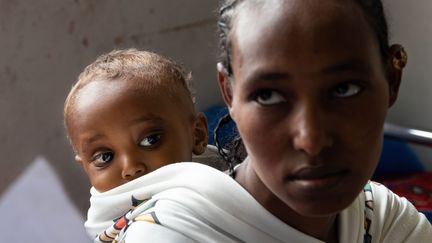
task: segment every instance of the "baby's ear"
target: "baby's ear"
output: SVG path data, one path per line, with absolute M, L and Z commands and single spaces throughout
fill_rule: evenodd
M 194 140 L 193 148 L 192 152 L 196 155 L 199 155 L 205 152 L 207 146 L 208 140 L 208 125 L 207 120 L 204 114 L 200 112 L 196 114 L 196 115 L 194 123 L 194 132 L 193 130 Z

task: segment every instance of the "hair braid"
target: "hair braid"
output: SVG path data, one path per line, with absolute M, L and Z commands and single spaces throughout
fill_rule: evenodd
M 388 60 L 389 56 L 389 51 L 390 47 L 389 42 L 388 25 L 387 23 L 383 5 L 381 0 L 354 0 L 360 6 L 362 10 L 365 15 L 370 27 L 371 27 L 378 42 L 380 48 L 380 52 L 382 60 L 385 64 Z
M 242 0 L 228 0 L 223 2 L 222 6 L 219 10 L 218 32 L 219 36 L 220 59 L 223 65 L 226 69 L 229 76 L 233 75 L 232 74 L 231 59 L 231 41 L 229 37 L 229 34 L 232 27 L 232 20 L 234 16 L 235 10 L 238 5 Z
M 228 112 L 227 114 L 220 118 L 215 128 L 214 133 L 214 138 L 215 144 L 218 150 L 218 152 L 224 161 L 227 163 L 229 171 L 229 175 L 233 177 L 234 177 L 234 164 L 232 160 L 229 158 L 232 157 L 228 154 L 231 152 L 224 149 L 220 142 L 219 137 L 219 132 L 222 127 L 226 124 L 233 120 L 232 119 Z
M 243 144 L 240 136 L 235 131 L 234 134 L 236 134 L 233 140 L 225 145 L 221 143 L 220 134 L 221 129 L 226 125 L 233 121 L 228 112 L 227 114 L 220 118 L 214 130 L 214 138 L 215 144 L 218 149 L 218 152 L 222 158 L 227 164 L 230 176 L 235 177 L 235 173 L 234 168 L 235 165 L 240 163 L 246 158 L 247 154 L 245 148 Z

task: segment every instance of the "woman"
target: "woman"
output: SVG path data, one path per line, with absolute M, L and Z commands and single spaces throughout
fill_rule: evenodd
M 406 55 L 401 45 L 388 45 L 387 28 L 381 2 L 377 0 L 326 1 L 312 0 L 232 0 L 225 2 L 220 11 L 220 27 L 221 61 L 218 65 L 219 81 L 223 98 L 229 109 L 230 116 L 236 123 L 247 153 L 245 160 L 230 173 L 234 179 L 209 168 L 191 164 L 180 164 L 163 168 L 156 173 L 176 174 L 176 178 L 168 179 L 170 186 L 159 190 L 136 214 L 151 216 L 153 224 L 141 219 L 131 223 L 125 237 L 127 243 L 143 237 L 155 236 L 151 242 L 415 242 L 428 242 L 432 240 L 432 228 L 424 216 L 418 213 L 408 201 L 400 198 L 381 185 L 368 182 L 378 162 L 383 139 L 383 125 L 387 111 L 396 101 L 403 67 L 406 63 Z M 169 236 L 163 237 L 164 232 L 170 232 Z

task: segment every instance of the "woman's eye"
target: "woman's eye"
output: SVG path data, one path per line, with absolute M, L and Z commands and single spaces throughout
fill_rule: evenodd
M 155 145 L 159 142 L 161 138 L 161 134 L 155 134 L 146 137 L 140 141 L 139 145 L 143 147 L 151 147 Z
M 276 91 L 270 90 L 263 90 L 258 92 L 255 99 L 257 103 L 261 104 L 262 105 L 273 105 L 281 103 L 286 101 L 286 100 L 281 94 Z
M 103 167 L 107 165 L 109 163 L 114 159 L 114 153 L 110 151 L 105 151 L 107 152 L 100 152 L 95 155 L 92 160 L 92 161 L 95 165 L 95 166 L 99 167 Z
M 354 96 L 358 94 L 362 89 L 362 87 L 356 84 L 352 83 L 345 83 L 336 87 L 336 88 L 333 92 L 334 97 L 343 98 Z

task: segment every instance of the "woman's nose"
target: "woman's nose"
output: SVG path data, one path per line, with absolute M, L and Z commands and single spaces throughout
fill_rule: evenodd
M 306 106 L 298 111 L 295 115 L 295 119 L 291 122 L 291 126 L 293 126 L 293 146 L 295 150 L 303 152 L 311 156 L 316 156 L 320 154 L 324 149 L 333 146 L 333 139 L 327 127 L 326 120 L 326 114 L 318 109 L 311 106 Z
M 129 181 L 137 178 L 145 174 L 146 174 L 147 169 L 145 163 L 143 163 L 140 159 L 135 156 L 131 156 L 125 155 L 122 160 L 122 178 Z

